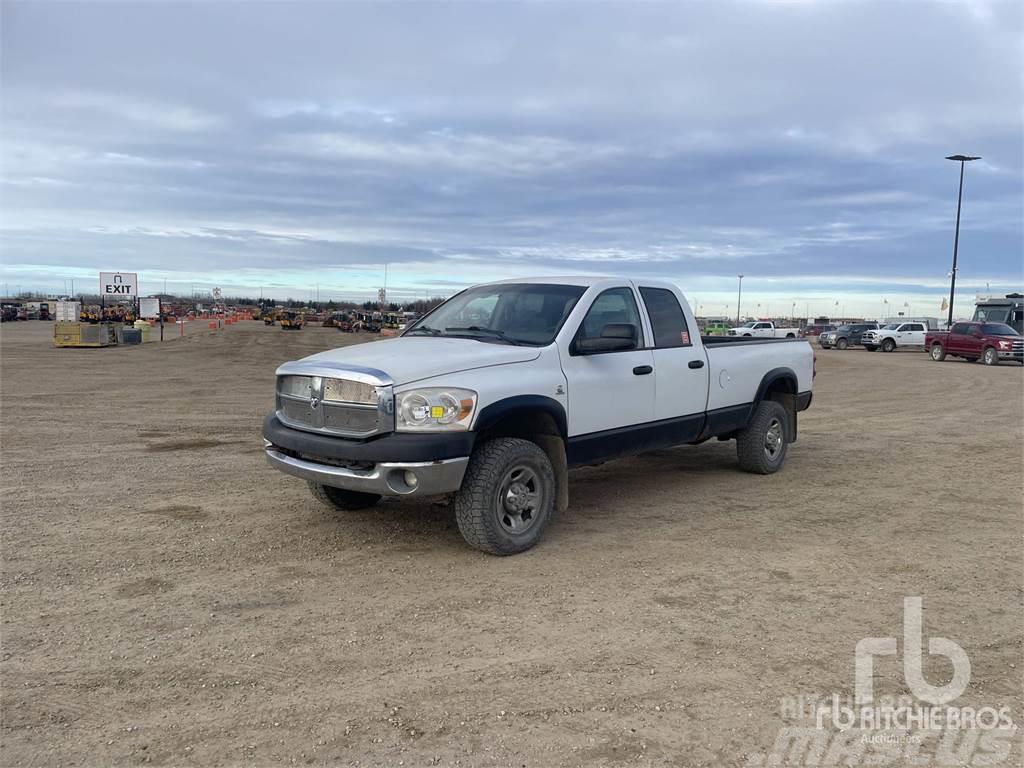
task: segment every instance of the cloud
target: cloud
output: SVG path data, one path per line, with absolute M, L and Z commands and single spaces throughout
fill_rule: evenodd
M 812 291 L 821 286 L 851 291 L 865 280 L 909 281 L 928 291 L 948 270 L 958 177 L 945 155 L 961 150 L 985 156 L 967 170 L 961 250 L 962 278 L 1024 282 L 1022 274 L 1021 8 L 1003 3 L 868 4 L 811 2 L 653 5 L 577 4 L 258 4 L 243 11 L 233 4 L 73 4 L 58 13 L 22 2 L 2 6 L 3 251 L 0 272 L 53 287 L 58 271 L 77 274 L 108 267 L 157 271 L 179 285 L 216 279 L 239 286 L 300 286 L 337 280 L 337 292 L 375 292 L 386 262 L 402 291 L 538 272 L 618 272 L 671 277 L 708 293 L 730 290 L 738 271 L 774 290 Z

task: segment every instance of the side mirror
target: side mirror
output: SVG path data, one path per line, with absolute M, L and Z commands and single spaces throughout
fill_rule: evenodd
M 971 334 L 973 337 L 978 338 L 982 338 L 984 335 L 981 330 L 977 329 L 972 329 Z
M 627 323 L 606 324 L 602 329 L 600 337 L 586 337 L 577 339 L 575 347 L 577 353 L 585 355 L 605 352 L 631 350 L 637 347 L 638 330 L 635 325 Z

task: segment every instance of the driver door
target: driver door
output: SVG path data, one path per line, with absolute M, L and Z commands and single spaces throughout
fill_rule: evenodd
M 614 441 L 615 435 L 596 436 L 592 434 L 643 424 L 654 419 L 655 385 L 653 353 L 647 344 L 634 289 L 623 286 L 605 290 L 594 299 L 574 337 L 567 354 L 562 349 L 562 368 L 567 380 L 568 412 L 568 431 L 570 439 L 584 435 L 592 436 L 586 441 L 592 444 L 597 440 Z M 633 324 L 637 331 L 636 339 L 631 349 L 583 354 L 576 347 L 576 342 L 583 337 L 597 338 L 607 325 Z M 602 450 L 592 445 L 595 455 Z

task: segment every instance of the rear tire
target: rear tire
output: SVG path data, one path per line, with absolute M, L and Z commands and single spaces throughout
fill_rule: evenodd
M 837 349 L 842 350 L 846 350 L 849 345 L 849 341 L 845 338 L 841 338 L 837 340 L 835 345 Z
M 946 356 L 945 350 L 941 344 L 935 343 L 930 349 L 930 355 L 932 360 L 940 362 L 944 360 Z
M 308 486 L 313 497 L 327 506 L 344 511 L 353 511 L 368 508 L 376 504 L 382 497 L 376 494 L 360 492 L 328 486 L 308 481 Z
M 788 445 L 788 426 L 789 416 L 785 408 L 777 401 L 765 400 L 759 404 L 749 425 L 739 433 L 736 440 L 738 462 L 741 469 L 748 472 L 760 474 L 770 474 L 779 470 L 784 462 Z
M 470 546 L 490 554 L 505 556 L 525 551 L 537 544 L 555 513 L 556 485 L 554 471 L 546 453 L 532 441 L 518 438 L 495 438 L 477 448 L 471 456 L 460 490 L 455 494 L 453 502 L 459 531 Z
M 887 338 L 883 340 L 881 347 L 884 352 L 888 353 L 894 351 L 896 347 L 895 341 L 891 338 Z
M 994 347 L 986 347 L 983 353 L 982 360 L 985 365 L 988 366 L 998 365 L 999 361 L 998 353 Z

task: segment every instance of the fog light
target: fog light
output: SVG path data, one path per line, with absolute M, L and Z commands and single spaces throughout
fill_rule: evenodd
M 404 480 L 406 484 L 409 488 L 416 488 L 418 484 L 418 479 L 415 473 L 410 470 L 404 471 Z

